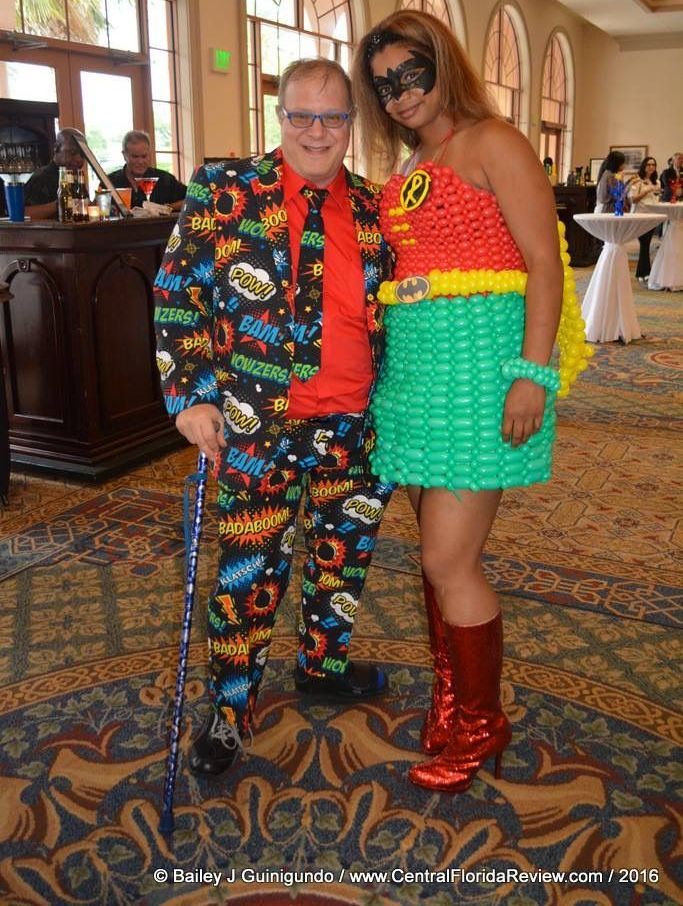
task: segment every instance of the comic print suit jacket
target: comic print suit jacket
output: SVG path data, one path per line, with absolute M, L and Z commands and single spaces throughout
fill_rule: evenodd
M 293 356 L 293 287 L 287 213 L 284 204 L 281 150 L 263 156 L 199 167 L 188 186 L 186 200 L 155 281 L 155 321 L 158 348 L 157 358 L 167 410 L 172 415 L 198 403 L 213 403 L 225 414 L 227 447 L 222 453 L 221 477 L 234 491 L 258 486 L 263 475 L 273 467 L 277 448 L 278 423 L 286 417 Z M 382 306 L 376 300 L 378 285 L 390 276 L 391 254 L 378 229 L 378 187 L 346 170 L 348 195 L 356 230 L 365 284 L 367 322 L 375 379 L 383 352 Z M 372 440 L 368 429 L 361 440 L 368 449 Z

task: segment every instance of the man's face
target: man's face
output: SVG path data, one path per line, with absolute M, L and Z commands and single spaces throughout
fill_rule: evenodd
M 284 159 L 304 179 L 321 188 L 330 184 L 337 174 L 347 151 L 350 136 L 351 118 L 338 128 L 325 128 L 318 118 L 309 127 L 299 128 L 292 125 L 285 115 L 281 112 L 281 143 Z M 283 101 L 284 110 L 288 112 L 327 113 L 350 112 L 351 104 L 343 79 L 335 73 L 325 75 L 315 72 L 308 76 L 293 80 L 288 83 Z
M 53 158 L 55 164 L 60 167 L 64 167 L 68 169 L 79 169 L 83 167 L 84 163 L 84 159 L 72 136 L 67 134 L 59 133 L 56 138 L 54 149 Z
M 143 176 L 146 171 L 151 165 L 151 152 L 150 145 L 143 141 L 126 144 L 126 149 L 123 154 L 127 166 L 128 172 L 133 178 L 139 178 Z

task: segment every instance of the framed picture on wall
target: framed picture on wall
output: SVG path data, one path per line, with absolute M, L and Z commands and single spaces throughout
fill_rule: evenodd
M 624 154 L 626 159 L 625 166 L 625 170 L 630 171 L 637 171 L 643 159 L 647 156 L 648 150 L 648 144 L 641 146 L 610 146 L 610 151 L 618 151 Z
M 588 176 L 588 181 L 591 183 L 597 183 L 599 171 L 604 159 L 605 158 L 590 158 L 589 165 L 590 163 L 590 168 Z

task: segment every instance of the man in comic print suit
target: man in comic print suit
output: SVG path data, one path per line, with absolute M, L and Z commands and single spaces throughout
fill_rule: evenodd
M 384 693 L 388 683 L 382 669 L 347 658 L 353 623 L 382 515 L 392 490 L 369 474 L 366 463 L 372 439 L 364 414 L 381 359 L 383 335 L 376 288 L 390 275 L 391 258 L 378 230 L 378 188 L 343 168 L 353 115 L 349 79 L 336 62 L 313 60 L 294 62 L 281 77 L 278 112 L 281 124 L 281 147 L 264 156 L 197 168 L 155 284 L 157 355 L 167 407 L 181 433 L 213 460 L 218 481 L 219 564 L 216 584 L 209 600 L 209 714 L 191 749 L 190 770 L 199 775 L 220 774 L 231 766 L 250 725 L 267 656 L 277 608 L 288 584 L 297 514 L 302 495 L 307 556 L 303 572 L 295 685 L 300 692 L 338 700 L 359 700 Z M 319 204 L 323 232 L 308 230 L 309 204 Z M 322 318 L 315 290 L 310 274 L 322 275 Z M 305 282 L 314 321 L 299 308 Z M 319 365 L 300 364 L 312 349 Z M 309 201 L 321 189 L 327 189 L 322 202 Z M 311 264 L 310 247 L 322 250 Z

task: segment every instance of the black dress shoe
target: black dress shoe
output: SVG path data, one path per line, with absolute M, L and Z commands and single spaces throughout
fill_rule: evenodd
M 192 773 L 199 776 L 216 776 L 224 772 L 232 765 L 242 748 L 242 742 L 238 731 L 212 706 L 201 730 L 193 742 L 189 757 L 189 768 Z
M 295 671 L 295 685 L 298 691 L 325 699 L 337 701 L 362 700 L 382 695 L 388 691 L 388 683 L 386 675 L 383 670 L 373 665 L 357 662 L 349 661 L 345 673 L 341 675 L 312 676 L 308 674 L 298 665 Z

